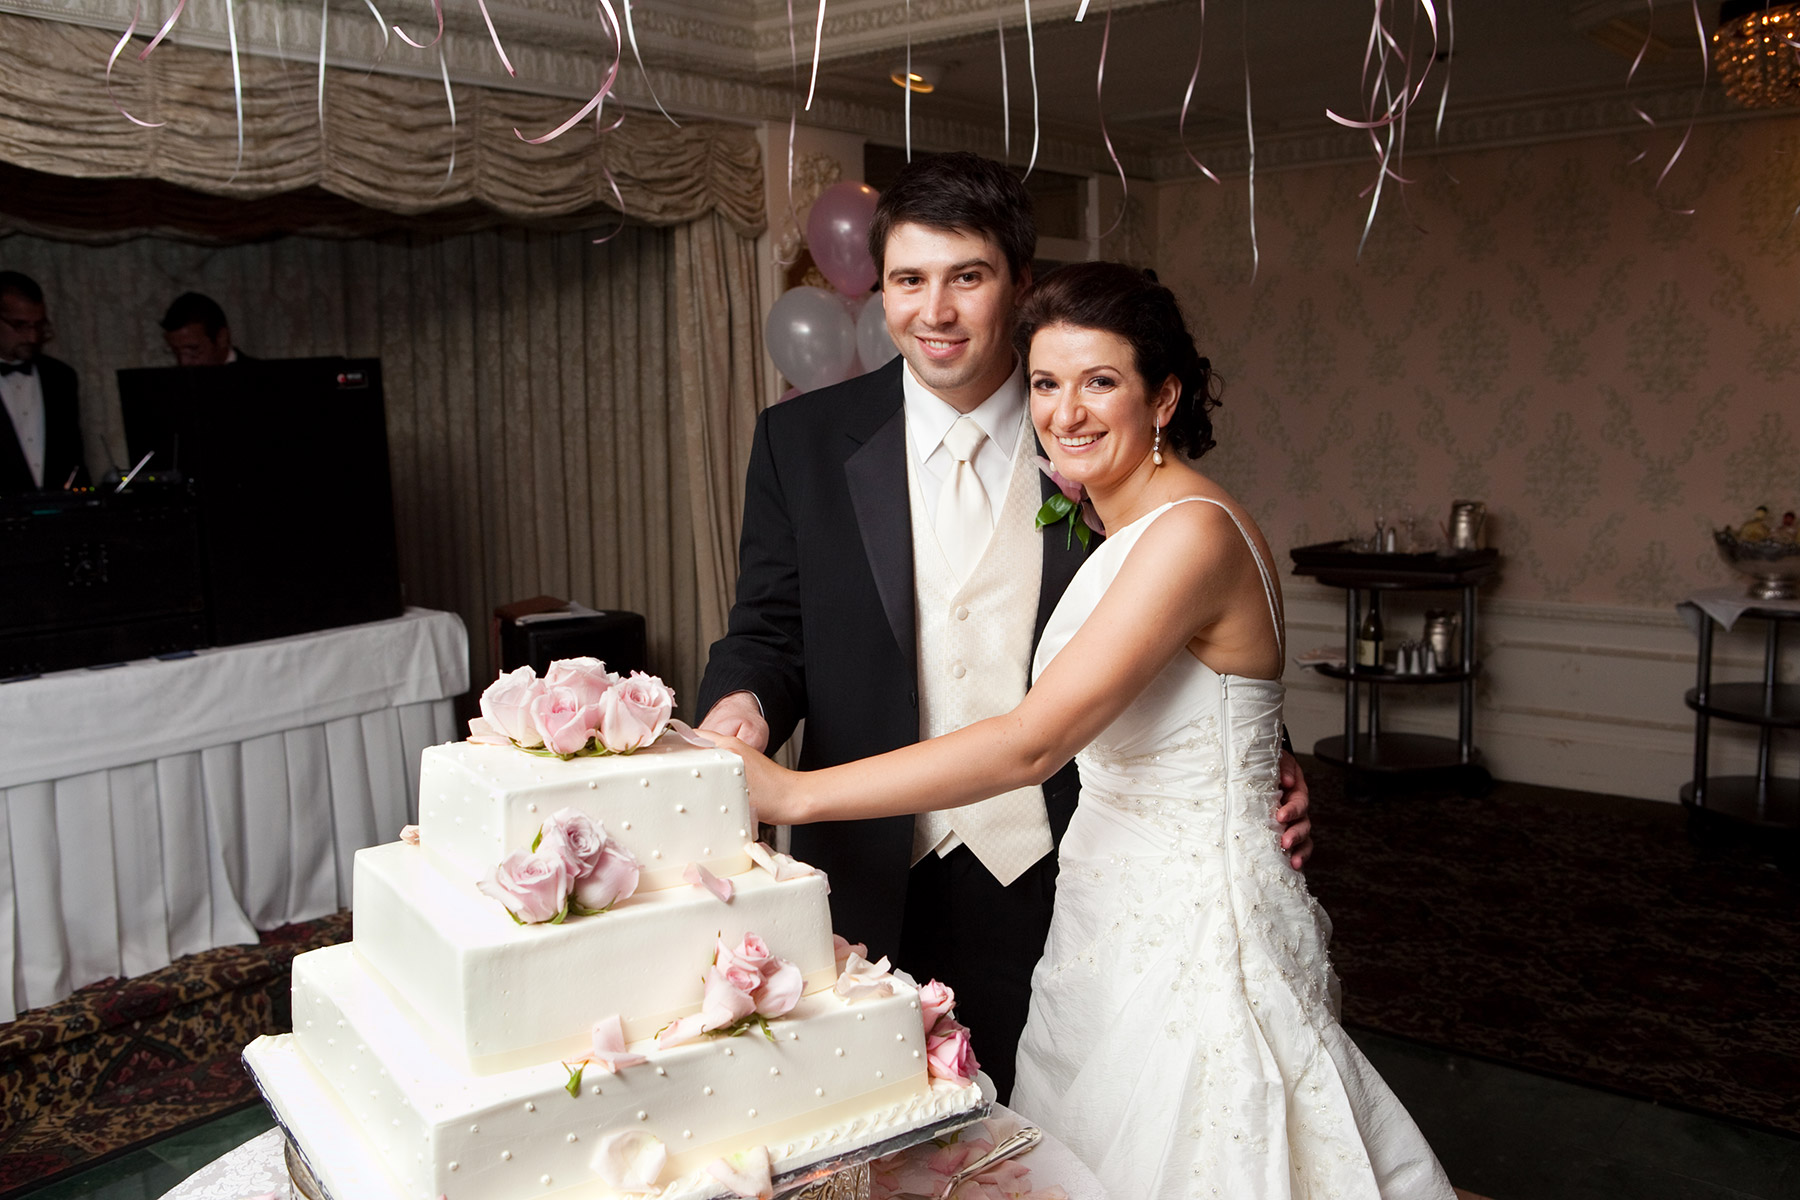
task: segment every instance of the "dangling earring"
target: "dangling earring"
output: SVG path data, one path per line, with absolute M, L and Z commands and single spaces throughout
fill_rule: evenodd
M 1154 465 L 1160 467 L 1164 462 L 1160 447 L 1161 425 L 1159 421 L 1155 427 L 1155 434 L 1153 442 L 1153 451 L 1152 460 Z

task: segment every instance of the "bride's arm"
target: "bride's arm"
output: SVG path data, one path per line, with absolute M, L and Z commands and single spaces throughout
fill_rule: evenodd
M 1243 573 L 1257 574 L 1244 542 L 1227 514 L 1210 504 L 1185 504 L 1164 513 L 1144 532 L 1093 612 L 1013 711 L 938 737 L 871 758 L 811 772 L 787 772 L 735 741 L 719 738 L 721 745 L 745 756 L 752 801 L 760 821 L 785 824 L 891 816 L 957 807 L 1046 779 L 1107 727 L 1192 638 L 1215 625 L 1245 591 Z

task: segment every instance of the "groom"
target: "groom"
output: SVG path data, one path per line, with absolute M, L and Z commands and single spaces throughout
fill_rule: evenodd
M 771 408 L 759 418 L 748 469 L 737 595 L 726 636 L 713 645 L 700 692 L 701 725 L 765 749 L 782 744 L 805 719 L 800 768 L 818 768 L 877 754 L 1008 711 L 1024 697 L 1037 638 L 1086 552 L 1059 526 L 1039 532 L 1033 517 L 1053 486 L 1037 471 L 1022 371 L 1012 347 L 1014 305 L 1029 280 L 1036 239 L 1029 194 L 1004 165 L 959 152 L 912 162 L 881 197 L 869 232 L 888 328 L 901 357 L 876 371 Z M 1048 931 L 1056 871 L 1054 848 L 1077 805 L 1078 777 L 1072 762 L 1045 783 L 944 813 L 795 827 L 793 852 L 833 876 L 833 926 L 921 979 L 940 978 L 956 989 L 957 1010 L 1002 1098 L 1011 1092 L 1015 1049 L 1028 1011 L 1030 978 Z M 1299 861 L 1310 852 L 1306 789 L 1292 758 L 1284 756 L 1284 843 Z

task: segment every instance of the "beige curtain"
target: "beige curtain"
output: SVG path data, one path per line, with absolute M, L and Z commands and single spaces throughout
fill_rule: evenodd
M 540 219 L 615 204 L 605 170 L 617 181 L 627 214 L 653 224 L 683 223 L 716 211 L 741 235 L 753 238 L 765 225 L 760 155 L 752 129 L 700 122 L 676 128 L 656 114 L 631 113 L 622 127 L 599 137 L 586 125 L 542 146 L 530 146 L 515 135 L 548 133 L 581 105 L 577 101 L 464 85 L 455 88 L 457 123 L 453 131 L 441 82 L 346 70 L 328 69 L 323 128 L 311 70 L 268 58 L 244 56 L 245 142 L 239 163 L 229 55 L 165 42 L 145 64 L 123 54 L 114 73 L 114 98 L 136 117 L 165 124 L 149 130 L 127 122 L 107 94 L 104 68 L 116 34 L 69 24 L 0 13 L 0 160 L 35 171 L 70 177 L 155 180 L 245 200 L 314 187 L 384 212 L 421 213 L 475 203 L 516 218 Z
M 488 618 L 498 603 L 543 593 L 646 614 L 652 662 L 686 700 L 694 696 L 707 645 L 721 632 L 733 582 L 744 463 L 758 402 L 761 349 L 753 251 L 724 214 L 714 212 L 668 231 L 632 226 L 601 246 L 584 233 L 496 229 L 449 236 L 414 234 L 358 242 L 293 236 L 250 245 L 204 247 L 152 237 L 96 247 L 21 235 L 0 239 L 0 266 L 27 271 L 45 286 L 58 337 L 50 349 L 80 371 L 92 466 L 124 463 L 113 370 L 168 361 L 155 321 L 172 296 L 189 287 L 212 295 L 226 307 L 237 343 L 263 357 L 350 353 L 383 359 L 401 568 L 409 602 L 458 611 L 469 626 L 477 687 L 494 675 L 488 651 Z

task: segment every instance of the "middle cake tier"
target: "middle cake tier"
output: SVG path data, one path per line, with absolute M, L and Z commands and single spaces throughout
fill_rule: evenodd
M 825 878 L 816 874 L 779 881 L 760 867 L 733 877 L 733 899 L 724 903 L 705 888 L 686 885 L 633 896 L 604 913 L 551 924 L 521 925 L 472 883 L 450 877 L 424 848 L 397 842 L 358 851 L 354 871 L 354 946 L 359 957 L 420 1016 L 443 1057 L 472 1074 L 485 1075 L 585 1053 L 595 1020 L 617 1012 L 628 1040 L 650 1037 L 666 1024 L 699 1010 L 700 980 L 718 940 L 734 946 L 749 932 L 760 936 L 773 954 L 798 966 L 808 993 L 832 986 L 837 974 Z

